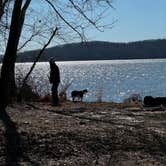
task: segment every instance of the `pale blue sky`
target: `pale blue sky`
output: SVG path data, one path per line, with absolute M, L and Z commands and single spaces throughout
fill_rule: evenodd
M 110 15 L 107 19 L 110 23 L 110 20 L 116 19 L 118 20 L 114 25 L 113 29 L 109 30 L 107 30 L 103 33 L 96 32 L 96 31 L 90 34 L 90 39 L 95 40 L 100 40 L 118 42 L 125 42 L 150 39 L 166 38 L 166 0 L 113 0 L 113 5 L 116 9 L 111 11 Z

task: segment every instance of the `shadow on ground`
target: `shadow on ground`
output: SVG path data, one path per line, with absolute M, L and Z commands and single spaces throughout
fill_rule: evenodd
M 0 119 L 2 122 L 5 128 L 5 135 L 4 133 L 6 148 L 5 152 L 6 160 L 5 165 L 9 166 L 12 165 L 19 165 L 19 160 L 21 156 L 20 140 L 20 136 L 17 130 L 16 124 L 12 121 L 10 117 L 6 111 L 6 110 L 1 108 L 0 111 Z

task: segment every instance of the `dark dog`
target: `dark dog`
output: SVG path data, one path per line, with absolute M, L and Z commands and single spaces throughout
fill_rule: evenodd
M 81 91 L 72 91 L 71 95 L 73 103 L 75 100 L 75 98 L 77 98 L 79 102 L 80 100 L 82 103 L 83 95 L 86 94 L 88 92 L 87 89 L 85 89 Z
M 147 106 L 158 106 L 162 105 L 166 106 L 166 97 L 155 97 L 155 98 L 151 96 L 145 96 L 144 101 L 144 105 Z

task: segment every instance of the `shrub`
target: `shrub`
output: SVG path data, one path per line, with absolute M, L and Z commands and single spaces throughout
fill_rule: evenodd
M 59 97 L 60 101 L 62 102 L 67 101 L 67 89 L 71 86 L 72 82 L 72 81 L 67 80 L 66 82 L 60 84 Z
M 43 102 L 51 102 L 52 100 L 52 96 L 49 94 L 44 95 L 43 97 L 41 97 L 40 101 Z
M 16 76 L 16 83 L 17 89 L 16 98 L 18 102 L 20 102 L 24 100 L 25 101 L 34 101 L 39 99 L 40 97 L 40 96 L 37 91 L 37 89 L 34 82 L 33 78 L 30 75 L 27 81 L 24 85 L 23 87 L 23 80 L 25 76 L 25 75 L 22 68 L 18 68 L 17 66 L 16 71 L 17 69 Z
M 102 87 L 98 87 L 97 89 L 96 87 L 96 102 L 102 102 L 103 92 L 103 91 Z

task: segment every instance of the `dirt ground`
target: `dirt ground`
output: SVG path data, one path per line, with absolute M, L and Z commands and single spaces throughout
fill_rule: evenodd
M 122 104 L 108 103 L 75 103 L 69 102 L 63 103 L 59 106 L 53 107 L 49 103 L 33 102 L 21 104 L 14 104 L 8 107 L 6 114 L 0 116 L 0 166 L 6 165 L 37 166 L 64 166 L 97 166 L 136 166 L 134 165 L 149 166 L 166 165 L 166 110 L 163 108 L 142 108 L 139 106 L 126 106 Z

